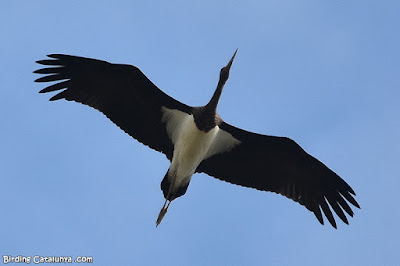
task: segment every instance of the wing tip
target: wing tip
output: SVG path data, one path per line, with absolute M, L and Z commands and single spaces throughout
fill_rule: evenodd
M 47 57 L 52 59 L 45 59 L 34 61 L 37 63 L 43 65 L 60 65 L 60 63 L 59 61 L 63 58 L 61 57 L 65 57 L 68 55 L 60 54 L 48 54 Z M 34 73 L 36 73 L 35 71 Z
M 48 77 L 46 76 L 42 77 L 41 77 L 34 80 L 34 82 L 41 83 L 42 82 L 46 82 L 45 79 L 46 78 Z
M 36 63 L 43 65 L 50 66 L 54 66 L 61 65 L 61 64 L 59 60 L 49 59 L 45 59 L 41 60 L 37 60 Z
M 53 53 L 55 54 L 48 54 L 47 57 L 54 58 L 54 59 L 58 59 L 63 56 L 66 56 L 62 54 Z
M 66 91 L 63 91 L 59 93 L 50 98 L 49 101 L 54 101 L 65 98 L 64 92 Z
M 319 206 L 316 206 L 313 211 L 313 212 L 317 219 L 320 223 L 322 225 L 324 225 L 324 222 L 322 214 Z

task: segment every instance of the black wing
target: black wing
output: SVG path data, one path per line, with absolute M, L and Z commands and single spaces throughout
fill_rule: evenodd
M 307 153 L 296 143 L 289 138 L 268 136 L 252 133 L 232 126 L 222 121 L 219 129 L 231 134 L 236 139 L 241 142 L 232 149 L 224 152 L 220 152 L 203 161 L 196 171 L 206 173 L 217 178 L 231 183 L 264 191 L 269 191 L 281 194 L 301 204 L 314 213 L 319 222 L 323 225 L 323 220 L 320 207 L 325 214 L 332 226 L 336 228 L 336 223 L 328 205 L 328 203 L 344 223 L 348 224 L 344 211 L 353 217 L 353 212 L 345 199 L 359 208 L 358 204 L 351 194 L 355 195 L 353 189 L 335 173 L 318 160 Z
M 136 67 L 129 65 L 113 64 L 103 61 L 80 57 L 57 54 L 47 55 L 54 59 L 37 61 L 38 63 L 49 67 L 35 71 L 34 73 L 49 74 L 36 80 L 36 82 L 48 82 L 55 81 L 59 82 L 40 91 L 40 93 L 63 90 L 50 99 L 51 101 L 61 99 L 79 102 L 90 106 L 100 111 L 127 133 L 142 143 L 156 150 L 164 153 L 171 160 L 173 152 L 173 145 L 167 134 L 162 118 L 161 106 L 173 109 L 177 109 L 187 113 L 191 112 L 191 107 L 181 103 L 161 91 Z

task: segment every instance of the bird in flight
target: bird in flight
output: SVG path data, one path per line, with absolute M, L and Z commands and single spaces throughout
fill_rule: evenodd
M 137 140 L 155 150 L 163 153 L 172 162 L 161 183 L 161 189 L 165 198 L 165 202 L 156 221 L 156 226 L 159 225 L 173 200 L 185 194 L 194 173 L 205 173 L 218 179 L 234 184 L 259 190 L 278 193 L 301 204 L 314 214 L 320 223 L 324 224 L 322 211 L 332 226 L 336 229 L 336 223 L 330 207 L 344 223 L 349 224 L 346 215 L 353 216 L 353 212 L 348 203 L 360 208 L 353 196 L 355 192 L 344 180 L 317 159 L 307 153 L 294 141 L 288 138 L 257 134 L 238 128 L 227 123 L 217 114 L 217 106 L 224 86 L 228 79 L 231 67 L 237 52 L 237 49 L 227 65 L 221 69 L 218 84 L 212 97 L 206 105 L 199 107 L 192 107 L 178 101 L 163 92 L 155 85 L 135 66 L 122 64 L 113 64 L 105 61 L 61 54 L 48 54 L 49 59 L 36 61 L 47 67 L 33 72 L 46 75 L 34 80 L 38 82 L 56 82 L 40 91 L 40 93 L 57 92 L 49 101 L 62 99 L 78 102 L 92 107 L 100 111 L 124 131 Z

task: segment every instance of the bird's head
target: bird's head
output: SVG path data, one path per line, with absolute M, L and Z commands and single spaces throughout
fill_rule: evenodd
M 224 86 L 229 77 L 230 67 L 231 69 L 232 64 L 237 52 L 237 48 L 234 54 L 226 66 L 221 69 L 220 74 L 220 78 L 216 89 L 213 95 L 213 96 L 209 102 L 206 106 L 207 108 L 213 110 L 211 111 L 215 112 Z
M 234 54 L 226 66 L 221 69 L 220 74 L 220 79 L 219 83 L 221 84 L 225 84 L 229 77 L 230 70 L 234 59 L 238 50 L 237 48 Z

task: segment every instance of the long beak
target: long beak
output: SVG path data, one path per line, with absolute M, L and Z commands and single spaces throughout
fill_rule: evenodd
M 228 68 L 229 71 L 231 67 L 235 57 L 237 53 L 238 49 L 236 49 L 236 50 L 229 62 L 226 66 L 225 68 Z

